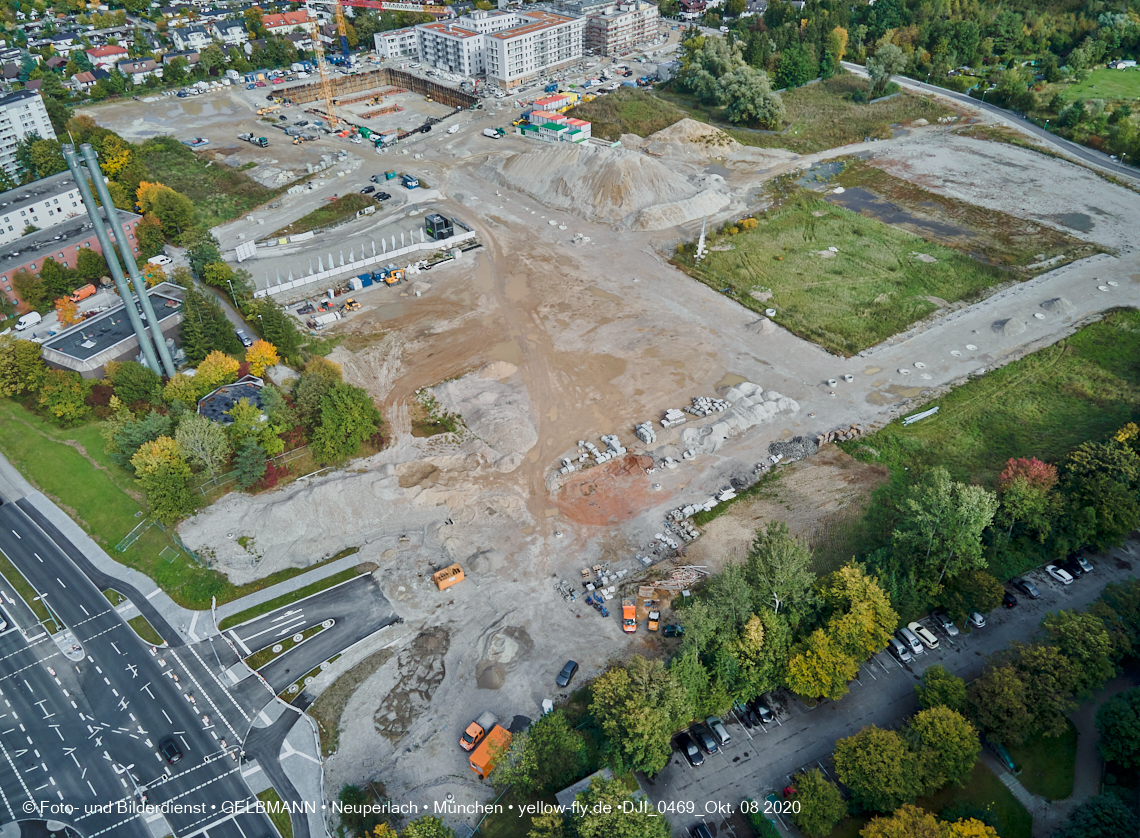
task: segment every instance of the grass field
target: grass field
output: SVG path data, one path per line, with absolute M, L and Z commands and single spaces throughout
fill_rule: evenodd
M 274 826 L 283 838 L 293 838 L 293 831 L 290 814 L 283 806 L 282 798 L 272 787 L 256 794 L 257 798 L 267 805 L 266 809 L 269 817 Z
M 662 99 L 684 110 L 692 119 L 717 125 L 742 144 L 768 148 L 783 148 L 800 153 L 811 153 L 861 141 L 868 137 L 882 139 L 892 137 L 891 124 L 910 122 L 922 118 L 932 123 L 955 112 L 927 97 L 905 93 L 895 98 L 873 104 L 862 104 L 852 101 L 851 96 L 856 90 L 867 91 L 869 83 L 852 75 L 843 74 L 821 82 L 781 93 L 785 107 L 787 131 L 779 134 L 756 131 L 732 126 L 723 116 L 724 108 L 704 106 L 689 95 L 666 90 L 656 94 Z
M 1021 746 L 1009 748 L 1010 753 L 1021 772 L 1018 779 L 1032 793 L 1040 795 L 1050 800 L 1063 800 L 1073 793 L 1078 732 L 1070 721 L 1064 734 L 1058 738 L 1047 738 L 1039 736 Z
M 1125 70 L 1099 69 L 1090 72 L 1087 79 L 1078 83 L 1062 83 L 1055 88 L 1068 100 L 1080 99 L 1103 99 L 1108 102 L 1117 101 L 1128 101 L 1140 99 L 1140 69 Z
M 1009 457 L 1035 457 L 1055 464 L 1082 441 L 1099 439 L 1140 416 L 1140 370 L 1135 361 L 1140 352 L 1140 311 L 1121 309 L 1056 344 L 964 384 L 923 407 L 940 406 L 939 414 L 904 428 L 898 420 L 861 440 L 839 444 L 856 458 L 888 465 L 896 476 L 906 468 L 920 472 L 935 465 L 945 466 L 954 478 L 992 486 Z
M 715 246 L 730 245 L 731 251 L 712 251 L 698 268 L 688 254 L 676 260 L 692 275 L 718 291 L 726 291 L 745 306 L 762 313 L 768 306 L 777 309 L 776 323 L 832 352 L 849 356 L 897 334 L 937 309 L 927 295 L 950 301 L 978 299 L 986 289 L 1009 278 L 1009 273 L 882 223 L 828 203 L 806 192 L 758 218 L 759 227 L 719 239 Z M 749 292 L 771 290 L 772 298 L 762 303 Z M 933 264 L 918 260 L 917 252 L 934 257 Z M 839 251 L 831 256 L 828 247 L 836 247 Z
M 688 116 L 685 110 L 645 90 L 622 89 L 578 105 L 568 112 L 568 116 L 592 122 L 591 135 L 617 141 L 622 133 L 631 133 L 644 137 L 663 129 Z
M 354 192 L 325 203 L 306 215 L 273 233 L 270 237 L 279 237 L 302 233 L 332 224 L 355 215 L 358 211 L 370 206 L 377 206 L 371 195 L 364 195 Z
M 157 646 L 162 645 L 165 641 L 151 625 L 143 615 L 138 615 L 128 620 L 128 623 L 138 636 L 147 643 Z
M 261 185 L 244 173 L 230 166 L 209 161 L 170 136 L 149 139 L 139 147 L 138 154 L 146 169 L 148 180 L 160 182 L 182 193 L 194 203 L 203 226 L 212 227 L 231 219 L 273 198 L 278 192 Z
M 916 805 L 932 813 L 939 814 L 946 810 L 967 807 L 993 813 L 1000 824 L 996 829 L 1001 838 L 1032 838 L 1032 817 L 1026 809 L 987 767 L 980 760 L 975 766 L 965 787 L 947 787 L 932 795 L 917 799 Z

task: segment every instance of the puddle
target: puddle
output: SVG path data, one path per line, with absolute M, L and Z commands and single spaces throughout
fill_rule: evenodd
M 842 162 L 831 161 L 823 163 L 819 163 L 812 166 L 796 181 L 797 185 L 820 190 L 836 175 L 841 172 L 844 166 Z
M 908 227 L 924 236 L 944 239 L 973 238 L 971 231 L 950 224 L 917 217 L 907 212 L 890 202 L 861 187 L 850 187 L 841 194 L 828 194 L 826 200 L 863 215 L 891 225 Z
M 730 372 L 726 372 L 724 376 L 715 384 L 713 389 L 718 392 L 723 388 L 727 389 L 740 383 L 746 383 L 748 379 L 738 374 Z
M 602 299 L 614 302 L 624 302 L 621 296 L 603 290 L 595 286 L 590 286 L 586 289 L 593 295 Z
M 513 364 L 517 366 L 521 363 L 522 351 L 517 339 L 507 340 L 493 345 L 488 352 L 488 356 L 493 360 L 502 360 Z
M 733 174 L 731 170 L 719 164 L 711 164 L 704 169 L 704 173 L 709 174 L 715 174 L 727 179 L 729 177 Z
M 1093 219 L 1088 215 L 1081 213 L 1057 213 L 1046 217 L 1065 227 L 1081 232 L 1087 233 L 1092 231 L 1094 224 Z

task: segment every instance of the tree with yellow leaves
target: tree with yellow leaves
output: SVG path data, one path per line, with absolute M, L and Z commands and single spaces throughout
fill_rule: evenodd
M 191 407 L 195 406 L 199 398 L 204 395 L 204 391 L 200 391 L 200 383 L 195 376 L 193 377 L 179 373 L 163 387 L 163 400 L 168 403 L 179 401 Z
M 191 469 L 178 442 L 165 434 L 152 441 L 144 443 L 132 457 L 131 462 L 140 483 L 146 492 L 151 514 L 164 523 L 173 523 L 193 511 L 201 498 L 190 490 Z
M 871 821 L 860 833 L 861 838 L 1000 838 L 995 829 L 976 819 L 969 818 L 950 823 L 938 820 L 935 816 L 918 807 L 908 804 L 904 804 L 890 816 L 878 817 Z
M 141 271 L 146 283 L 146 287 L 150 288 L 166 280 L 165 273 L 162 266 L 147 262 Z
M 172 191 L 169 187 L 157 182 L 153 183 L 141 181 L 136 191 L 136 199 L 138 204 L 144 212 L 149 212 L 153 206 L 154 200 L 161 191 L 167 190 Z
M 250 367 L 251 374 L 260 377 L 268 367 L 276 365 L 279 360 L 277 349 L 273 344 L 263 339 L 258 339 L 249 349 L 246 354 L 246 360 Z
M 152 441 L 143 443 L 132 457 L 131 462 L 137 476 L 141 477 L 158 471 L 161 466 L 174 464 L 185 459 L 180 445 L 174 438 L 163 435 Z
M 69 327 L 83 320 L 79 315 L 77 304 L 68 297 L 63 297 L 55 300 L 54 307 L 59 322 L 64 328 Z
M 112 179 L 131 162 L 131 147 L 127 142 L 115 134 L 108 132 L 99 143 L 100 147 L 99 164 L 104 174 Z
M 203 395 L 224 384 L 231 383 L 237 379 L 237 373 L 240 365 L 237 360 L 219 351 L 215 350 L 209 353 L 197 368 L 197 373 L 194 377 L 197 381 L 199 391 Z

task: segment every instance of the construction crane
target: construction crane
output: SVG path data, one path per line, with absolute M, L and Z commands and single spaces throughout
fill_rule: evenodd
M 314 55 L 317 66 L 325 107 L 326 118 L 330 129 L 336 129 L 338 122 L 335 112 L 334 92 L 327 65 L 319 28 L 316 16 L 313 12 L 311 5 L 308 1 L 306 5 L 309 28 L 313 44 Z
M 349 48 L 346 25 L 344 17 L 343 7 L 340 2 L 334 2 L 334 12 L 340 43 L 342 55 L 346 65 L 349 63 Z

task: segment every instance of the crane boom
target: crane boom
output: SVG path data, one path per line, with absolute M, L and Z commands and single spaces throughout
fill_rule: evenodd
M 341 3 L 337 1 L 334 5 L 335 18 L 340 41 L 341 51 L 346 63 L 349 61 L 349 46 L 347 36 L 347 32 L 343 9 Z

